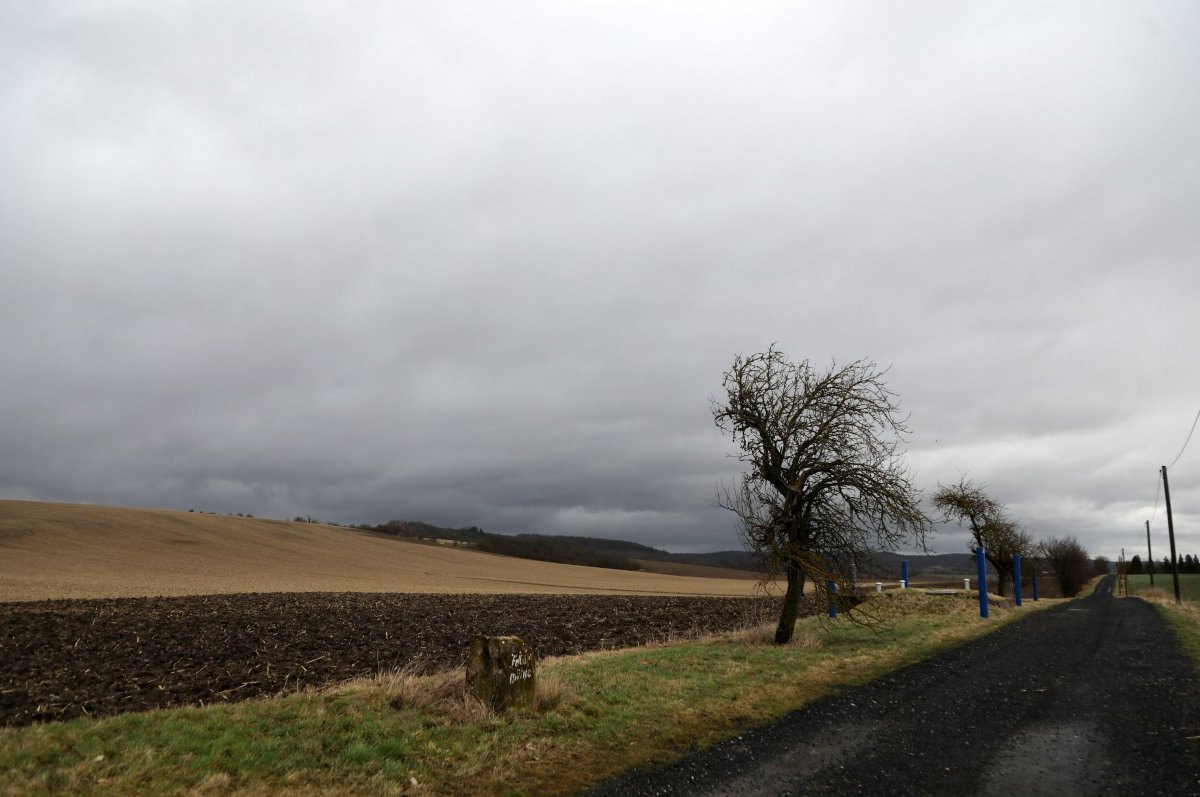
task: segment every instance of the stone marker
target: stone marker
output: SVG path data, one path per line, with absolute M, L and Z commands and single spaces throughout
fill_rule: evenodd
M 467 666 L 467 692 L 496 711 L 503 711 L 510 707 L 529 706 L 534 703 L 536 685 L 535 664 L 532 652 L 521 638 L 514 636 L 501 636 L 493 637 L 479 635 L 472 641 Z

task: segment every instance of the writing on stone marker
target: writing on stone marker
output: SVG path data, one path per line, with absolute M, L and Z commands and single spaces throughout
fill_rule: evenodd
M 528 662 L 525 656 L 521 654 L 512 654 L 510 667 L 509 682 L 510 685 L 519 681 L 523 681 L 532 677 L 532 670 L 527 666 Z

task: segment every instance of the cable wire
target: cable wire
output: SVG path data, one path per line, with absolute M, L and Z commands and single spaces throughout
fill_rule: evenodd
M 1200 409 L 1198 411 L 1188 435 L 1180 451 L 1170 465 L 1166 466 L 1167 471 L 1179 461 L 1187 447 L 1194 433 L 1198 422 L 1200 422 Z M 1157 515 L 1158 501 L 1159 495 L 1162 485 L 1162 472 L 1160 470 L 1156 481 L 1156 491 L 1152 515 L 1149 524 L 1152 528 Z
M 1193 422 L 1191 429 L 1178 455 L 1167 468 L 1169 469 L 1175 465 L 1183 454 L 1195 430 L 1198 421 L 1200 421 L 1200 410 L 1198 410 L 1196 417 Z
M 1161 489 L 1161 471 L 1156 479 L 1156 491 L 1152 516 L 1149 522 L 1152 527 L 1156 516 L 1158 503 L 1159 492 Z

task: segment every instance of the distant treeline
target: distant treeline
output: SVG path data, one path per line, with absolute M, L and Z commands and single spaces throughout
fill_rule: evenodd
M 1170 560 L 1165 557 L 1159 562 L 1151 560 L 1143 561 L 1140 556 L 1135 554 L 1129 562 L 1128 573 L 1133 574 L 1158 573 L 1168 573 L 1172 572 Z M 1186 574 L 1200 574 L 1200 557 L 1187 554 L 1177 558 L 1179 572 Z
M 531 534 L 507 535 L 488 533 L 476 527 L 444 528 L 421 522 L 393 520 L 383 524 L 357 526 L 361 529 L 417 539 L 448 540 L 465 544 L 484 552 L 533 560 L 626 570 L 639 570 L 639 566 L 630 558 L 589 546 L 585 539 Z
M 511 535 L 486 532 L 476 526 L 454 528 L 438 526 L 420 521 L 391 520 L 380 524 L 358 524 L 350 528 L 416 539 L 452 541 L 490 553 L 534 560 L 626 570 L 642 570 L 637 560 L 644 560 L 724 568 L 763 573 L 770 567 L 757 554 L 743 549 L 701 553 L 674 553 L 627 540 L 559 535 L 523 534 Z M 901 560 L 908 560 L 913 575 L 945 575 L 972 574 L 976 571 L 972 553 L 931 555 L 899 554 L 889 552 L 876 552 L 860 567 L 859 578 L 899 577 Z M 322 522 L 308 516 L 296 516 L 295 522 L 317 523 Z M 1181 571 L 1186 572 L 1181 559 Z
M 727 551 L 693 554 L 674 553 L 626 540 L 561 535 L 521 534 L 513 535 L 489 533 L 476 526 L 454 528 L 437 526 L 419 521 L 391 520 L 384 523 L 352 525 L 319 520 L 306 514 L 293 517 L 294 522 L 345 527 L 415 539 L 449 541 L 490 553 L 534 560 L 624 570 L 643 570 L 636 560 L 646 560 L 710 566 L 761 572 L 762 564 L 757 556 L 745 551 Z M 238 517 L 255 518 L 252 514 L 236 513 Z M 201 514 L 218 514 L 201 510 L 188 509 Z
M 485 537 L 491 536 L 475 526 L 458 528 L 444 528 L 417 521 L 392 520 L 385 523 L 376 525 L 362 524 L 354 528 L 411 538 L 435 540 L 450 540 L 472 544 L 476 544 Z
M 480 551 L 534 560 L 624 570 L 641 570 L 640 566 L 630 558 L 586 547 L 562 537 L 525 534 L 513 536 L 493 534 L 487 534 L 474 546 Z
M 416 521 L 393 520 L 377 525 L 362 524 L 354 528 L 418 539 L 454 541 L 490 553 L 534 560 L 625 570 L 642 570 L 636 560 L 649 560 L 759 571 L 762 565 L 756 556 L 744 551 L 730 551 L 696 554 L 677 554 L 626 540 L 558 535 L 522 534 L 513 535 L 488 533 L 477 527 L 446 528 Z

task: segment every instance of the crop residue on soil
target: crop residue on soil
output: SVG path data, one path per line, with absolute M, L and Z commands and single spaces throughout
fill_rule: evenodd
M 539 657 L 642 644 L 672 637 L 732 629 L 760 621 L 778 608 L 773 600 L 749 598 L 546 595 L 470 595 L 334 593 L 273 593 L 150 598 L 0 603 L 0 725 L 19 725 L 91 715 L 106 715 L 178 705 L 236 701 L 307 686 L 318 686 L 407 667 L 427 671 L 462 666 L 470 640 L 478 633 L 522 636 Z

